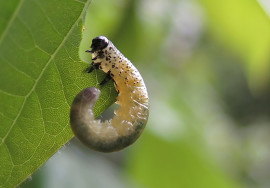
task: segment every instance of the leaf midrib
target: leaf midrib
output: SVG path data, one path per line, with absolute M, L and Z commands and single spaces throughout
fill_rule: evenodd
M 17 116 L 15 118 L 13 122 L 5 136 L 3 138 L 1 144 L 0 142 L 0 146 L 4 143 L 9 134 L 16 123 L 22 112 L 25 104 L 28 98 L 32 93 L 35 89 L 39 81 L 43 75 L 45 71 L 50 64 L 52 60 L 53 60 L 55 56 L 61 48 L 63 46 L 70 35 L 75 27 L 76 27 L 82 16 L 86 10 L 91 0 L 87 0 L 85 3 L 84 9 L 83 10 L 76 21 L 74 23 L 66 35 L 63 39 L 59 46 L 58 46 L 54 52 L 51 56 L 47 63 L 46 63 L 39 76 L 35 81 L 34 85 L 28 93 L 28 94 L 24 96 L 24 100 L 20 109 Z M 9 29 L 10 26 L 14 20 L 21 7 L 22 3 L 25 0 L 21 0 L 21 1 L 17 7 L 8 25 L 6 31 L 5 29 L 4 33 L 0 39 L 0 45 L 3 40 L 4 37 Z

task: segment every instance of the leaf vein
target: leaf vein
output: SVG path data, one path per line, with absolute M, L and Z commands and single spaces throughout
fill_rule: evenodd
M 9 120 L 12 120 L 13 122 L 13 119 L 7 116 L 2 112 L 0 112 L 0 115 L 5 118 Z
M 9 30 L 11 26 L 19 11 L 24 1 L 25 0 L 21 0 L 18 4 L 16 8 L 11 17 L 11 18 L 8 23 L 7 26 L 2 34 L 2 36 L 0 38 L 0 44 L 2 44 L 4 37 L 5 39 L 6 34 L 8 34 L 8 30 Z
M 62 78 L 57 65 L 54 60 L 53 62 L 54 64 L 58 73 L 60 82 L 61 84 L 63 94 L 65 101 L 65 102 L 68 106 L 69 108 L 70 106 L 67 101 L 66 92 L 65 94 L 64 86 L 62 80 Z
M 53 28 L 57 33 L 57 34 L 63 38 L 65 37 L 58 31 L 58 30 L 53 23 L 50 18 L 46 15 L 45 10 L 43 10 L 42 6 L 36 1 L 31 1 L 34 3 L 39 7 L 42 13 L 48 21 L 52 26 Z
M 36 97 L 37 95 L 38 101 L 37 99 L 40 109 L 41 116 L 42 120 L 43 128 L 43 133 L 41 138 L 33 153 L 29 158 L 30 159 L 28 159 L 23 163 L 22 164 L 22 165 L 31 160 L 34 155 L 36 152 L 38 148 L 42 142 L 44 137 L 46 133 L 45 134 L 46 130 L 45 132 L 45 126 L 43 116 L 43 112 L 41 106 L 40 100 L 36 92 Z
M 16 71 L 22 74 L 32 80 L 35 80 L 33 77 L 21 70 L 16 67 L 8 61 L 6 60 L 2 57 L 0 57 L 1 60 L 6 62 L 6 64 Z
M 16 97 L 24 98 L 26 96 L 21 95 L 17 95 L 15 94 L 9 93 L 0 89 L 0 92 L 9 96 Z

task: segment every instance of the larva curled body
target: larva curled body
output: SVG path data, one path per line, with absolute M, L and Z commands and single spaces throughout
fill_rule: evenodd
M 77 138 L 89 147 L 95 150 L 103 152 L 111 152 L 120 150 L 135 142 L 142 132 L 147 122 L 149 111 L 149 104 L 147 91 L 143 79 L 138 71 L 131 62 L 120 53 L 112 43 L 105 37 L 101 36 L 93 39 L 91 47 L 92 51 L 86 51 L 92 53 L 92 65 L 89 72 L 98 68 L 107 73 L 106 77 L 101 83 L 101 85 L 105 84 L 109 79 L 113 79 L 115 83 L 116 89 L 119 93 L 116 102 L 119 106 L 118 110 L 115 111 L 115 115 L 111 120 L 107 120 L 103 122 L 94 118 L 93 108 L 100 95 L 100 90 L 93 87 L 87 88 L 80 92 L 75 98 L 71 107 L 70 120 L 72 129 Z

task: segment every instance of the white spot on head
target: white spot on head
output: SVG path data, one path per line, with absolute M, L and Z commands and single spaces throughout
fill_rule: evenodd
M 108 41 L 107 37 L 103 36 L 100 36 L 96 38 L 103 40 L 107 43 L 109 43 L 109 39 Z

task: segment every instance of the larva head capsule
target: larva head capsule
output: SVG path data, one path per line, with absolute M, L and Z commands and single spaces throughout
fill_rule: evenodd
M 107 38 L 103 36 L 98 36 L 100 37 L 97 37 L 92 40 L 92 46 L 91 44 L 92 52 L 95 52 L 103 49 L 107 47 L 109 43 L 109 40 Z

